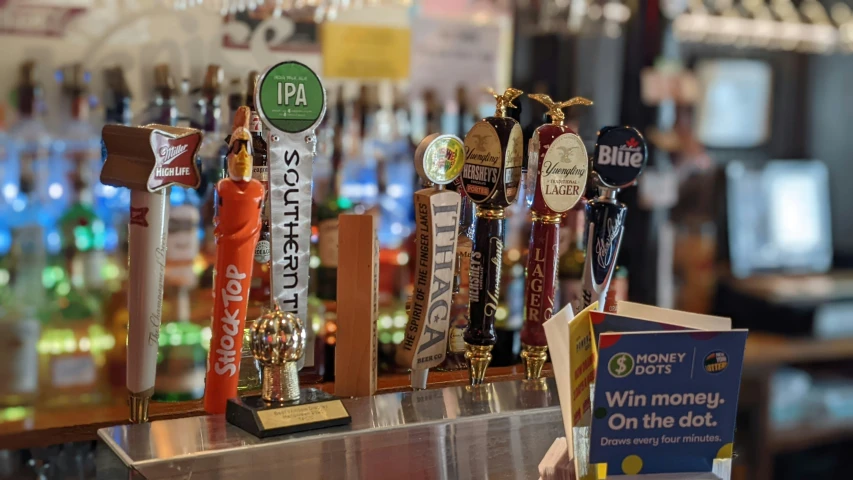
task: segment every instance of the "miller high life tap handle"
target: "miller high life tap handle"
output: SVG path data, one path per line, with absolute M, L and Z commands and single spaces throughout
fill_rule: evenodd
M 152 124 L 140 127 L 108 125 L 103 128 L 102 136 L 107 156 L 99 177 L 103 184 L 131 189 L 129 229 L 129 283 L 128 305 L 129 319 L 127 344 L 127 387 L 129 392 L 130 422 L 137 423 L 147 421 L 149 404 L 154 390 L 166 260 L 166 244 L 169 206 L 168 199 L 169 186 L 178 185 L 190 188 L 198 187 L 200 178 L 195 159 L 202 140 L 201 132 L 194 129 Z

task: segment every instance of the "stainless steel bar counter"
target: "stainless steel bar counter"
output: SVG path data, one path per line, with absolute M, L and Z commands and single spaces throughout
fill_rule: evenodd
M 544 383 L 517 381 L 486 384 L 478 387 L 458 387 L 381 395 L 343 400 L 353 420 L 351 425 L 265 439 L 261 440 L 227 423 L 223 415 L 195 417 L 105 428 L 98 432 L 102 444 L 98 448 L 98 478 L 163 479 L 240 479 L 263 480 L 270 478 L 305 479 L 538 479 L 537 466 L 554 440 L 564 435 L 556 387 L 551 378 Z

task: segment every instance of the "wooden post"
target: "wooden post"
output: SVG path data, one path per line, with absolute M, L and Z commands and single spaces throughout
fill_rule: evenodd
M 376 217 L 368 214 L 341 214 L 339 218 L 339 252 L 337 298 L 337 340 L 335 358 L 335 395 L 343 397 L 353 396 L 357 397 L 374 395 L 377 388 L 377 336 L 379 257 L 379 247 L 376 229 Z

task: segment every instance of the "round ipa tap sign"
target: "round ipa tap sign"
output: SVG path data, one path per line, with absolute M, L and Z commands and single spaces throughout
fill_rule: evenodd
M 324 117 L 326 106 L 326 95 L 321 80 L 313 70 L 304 64 L 294 61 L 286 61 L 275 65 L 266 70 L 259 79 L 254 95 L 259 115 L 272 130 L 290 134 L 295 134 L 316 128 Z
M 624 188 L 633 184 L 642 171 L 646 163 L 647 155 L 647 145 L 642 135 L 636 128 L 628 126 L 603 127 L 599 132 L 593 156 L 593 169 L 596 179 L 606 187 L 615 188 Z

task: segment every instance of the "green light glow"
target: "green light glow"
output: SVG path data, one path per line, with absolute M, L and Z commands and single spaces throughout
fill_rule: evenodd
M 15 407 L 11 407 L 0 409 L 0 423 L 9 422 L 14 422 L 23 420 L 32 415 L 34 409 L 30 408 L 21 406 L 17 406 Z
M 393 323 L 394 327 L 399 328 L 404 328 L 406 325 L 408 320 L 406 316 L 404 315 L 396 315 L 394 318 Z

